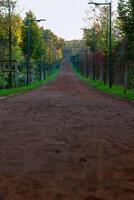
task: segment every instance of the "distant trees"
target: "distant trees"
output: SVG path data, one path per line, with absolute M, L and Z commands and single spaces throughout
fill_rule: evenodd
M 61 59 L 62 54 L 61 56 L 60 53 L 59 53 L 61 49 L 65 46 L 65 42 L 62 38 L 58 38 L 51 30 L 47 29 L 43 31 L 43 37 L 45 42 L 46 50 L 46 58 L 47 64 L 48 62 L 53 63 L 53 62 L 55 58 L 57 59 Z
M 39 72 L 41 67 L 43 68 L 46 63 L 50 65 L 57 61 L 61 60 L 62 54 L 62 48 L 65 44 L 65 41 L 57 36 L 50 30 L 45 30 L 42 26 L 41 28 L 36 20 L 36 16 L 31 10 L 27 12 L 24 20 L 17 12 L 17 0 L 0 0 L 0 88 L 3 78 L 3 74 L 2 70 L 3 64 L 3 60 L 7 61 L 12 59 L 17 61 L 19 68 L 19 76 L 26 76 L 26 61 L 28 49 L 28 30 L 30 27 L 30 42 L 29 40 L 30 46 L 30 70 L 36 73 L 36 71 Z M 6 82 L 8 83 L 8 79 L 10 79 L 11 73 L 5 76 L 7 80 Z M 25 79 L 27 78 L 22 77 Z
M 130 59 L 134 60 L 134 52 L 133 54 L 134 50 L 134 1 L 132 0 L 119 0 L 118 7 L 119 19 L 121 20 L 122 26 L 122 31 L 124 32 L 126 40 L 127 40 L 126 55 L 128 59 Z
M 118 12 L 113 11 L 112 16 L 112 76 L 112 80 L 114 84 L 118 84 L 128 88 L 134 88 L 134 0 L 119 0 L 118 5 Z M 80 62 L 84 64 L 80 67 L 85 70 L 85 65 L 89 69 L 86 69 L 91 77 L 93 77 L 94 69 L 96 78 L 102 80 L 106 84 L 109 78 L 109 16 L 109 6 L 97 7 L 97 5 L 95 9 L 91 7 L 90 11 L 86 11 L 86 16 L 84 19 L 87 24 L 87 28 L 83 31 L 83 40 L 86 44 L 88 52 L 86 50 L 84 54 L 79 53 L 81 56 Z
M 64 40 L 60 38 L 57 37 L 51 30 L 47 29 L 45 30 L 42 26 L 41 29 L 36 21 L 36 17 L 32 11 L 28 11 L 30 12 L 26 13 L 26 16 L 23 21 L 22 30 L 22 42 L 21 44 L 23 55 L 27 56 L 27 42 L 28 32 L 28 28 L 30 28 L 30 57 L 34 60 L 38 61 L 40 58 L 41 54 L 43 54 L 45 60 L 48 64 L 48 62 L 53 63 L 56 56 L 56 49 L 58 48 L 62 48 L 64 44 Z M 29 25 L 28 27 L 28 24 L 29 21 L 31 21 Z

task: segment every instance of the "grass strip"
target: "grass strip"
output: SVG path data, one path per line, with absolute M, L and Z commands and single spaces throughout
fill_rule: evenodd
M 120 86 L 116 85 L 113 85 L 112 88 L 108 88 L 110 87 L 108 85 L 104 85 L 104 83 L 102 81 L 98 80 L 93 81 L 89 76 L 88 78 L 84 76 L 78 72 L 73 68 L 73 72 L 82 80 L 84 80 L 87 84 L 96 88 L 106 93 L 107 93 L 117 96 L 122 97 L 129 100 L 134 100 L 134 89 L 128 89 L 125 95 L 124 92 L 124 88 Z
M 6 89 L 1 89 L 0 92 L 0 96 L 5 96 L 13 94 L 20 93 L 32 90 L 33 89 L 35 89 L 51 80 L 53 80 L 58 74 L 60 70 L 58 70 L 60 69 L 56 70 L 56 72 L 51 75 L 44 80 L 40 81 L 35 81 L 35 82 L 28 85 L 29 86 L 24 86 L 16 88 Z

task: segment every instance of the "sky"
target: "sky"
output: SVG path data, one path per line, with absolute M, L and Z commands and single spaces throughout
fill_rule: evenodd
M 63 38 L 67 40 L 77 39 L 81 39 L 82 37 L 82 32 L 81 28 L 85 28 L 85 23 L 83 19 L 85 15 L 85 10 L 87 10 L 89 6 L 88 4 L 89 0 L 19 0 L 19 6 L 21 14 L 24 17 L 26 11 L 30 10 L 29 9 L 33 10 L 34 14 L 36 15 L 37 19 L 43 18 L 47 20 L 47 21 L 39 24 L 44 27 L 46 29 L 50 29 L 59 37 Z M 113 2 L 114 8 L 117 3 L 117 0 L 113 0 Z M 95 0 L 98 1 L 102 1 L 100 0 Z

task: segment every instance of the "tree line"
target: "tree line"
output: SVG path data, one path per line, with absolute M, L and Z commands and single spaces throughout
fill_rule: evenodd
M 87 28 L 84 28 L 83 33 L 83 39 L 81 42 L 81 48 L 77 52 L 79 58 L 76 59 L 79 65 L 79 70 L 86 75 L 91 75 L 93 78 L 94 70 L 94 64 L 95 66 L 95 78 L 104 82 L 104 84 L 107 84 L 109 80 L 109 27 L 110 23 L 109 19 L 110 15 L 109 10 L 109 6 L 105 5 L 103 6 L 90 6 L 89 10 L 86 11 L 86 16 L 84 19 L 87 24 Z M 112 83 L 124 86 L 126 88 L 134 88 L 134 0 L 118 0 L 118 7 L 117 11 L 112 12 Z
M 9 79 L 12 75 L 12 81 L 16 79 L 14 74 L 18 74 L 17 78 L 20 83 L 25 84 L 26 82 L 26 62 L 28 54 L 28 32 L 30 28 L 29 54 L 30 63 L 29 65 L 30 81 L 33 81 L 37 79 L 43 79 L 46 72 L 51 73 L 53 67 L 60 64 L 59 63 L 62 57 L 62 48 L 66 42 L 61 38 L 60 38 L 54 34 L 51 30 L 39 26 L 38 20 L 32 10 L 30 10 L 26 13 L 25 18 L 22 18 L 19 13 L 17 5 L 18 1 L 12 0 L 0 0 L 0 87 L 3 88 L 3 81 L 4 83 L 4 87 L 9 87 Z M 42 69 L 42 76 L 40 73 Z M 30 24 L 27 23 L 30 21 Z M 44 71 L 45 68 L 45 73 Z

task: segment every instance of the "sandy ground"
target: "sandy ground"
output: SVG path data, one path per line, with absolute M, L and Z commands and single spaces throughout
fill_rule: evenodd
M 121 99 L 104 94 L 95 89 L 88 86 L 73 75 L 68 64 L 64 60 L 61 72 L 55 80 L 35 90 L 22 94 L 13 95 L 0 100 L 0 200 L 134 200 L 134 104 Z

